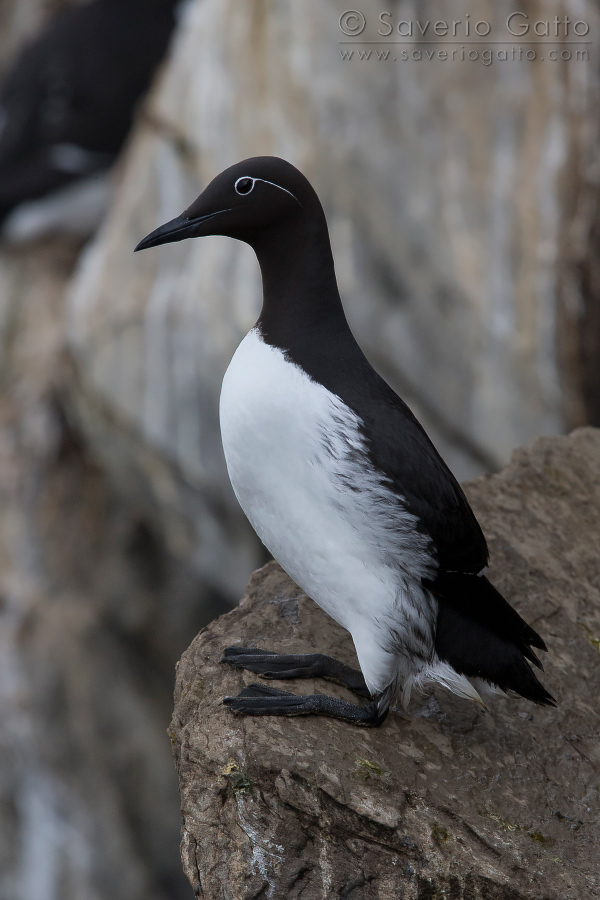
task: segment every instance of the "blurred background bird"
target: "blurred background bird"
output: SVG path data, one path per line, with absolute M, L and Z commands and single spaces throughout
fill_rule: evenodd
M 128 134 L 135 110 L 165 52 L 174 26 L 178 0 L 96 0 L 90 3 L 64 10 L 21 50 L 2 80 L 0 92 L 0 234 L 7 240 L 18 241 L 36 237 L 46 232 L 61 230 L 85 236 L 93 231 L 108 203 L 108 173 Z

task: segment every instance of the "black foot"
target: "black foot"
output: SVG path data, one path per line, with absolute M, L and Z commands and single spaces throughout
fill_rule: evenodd
M 389 707 L 389 699 L 371 702 L 364 707 L 324 695 L 299 696 L 263 684 L 252 684 L 244 688 L 235 698 L 227 697 L 222 702 L 231 708 L 234 712 L 247 715 L 258 716 L 272 715 L 277 716 L 296 716 L 314 714 L 342 719 L 360 726 L 373 727 L 380 725 L 386 718 Z
M 256 648 L 229 647 L 224 652 L 222 662 L 251 671 L 265 678 L 276 679 L 284 679 L 322 677 L 345 686 L 358 695 L 369 698 L 370 694 L 360 671 L 322 654 L 281 654 Z

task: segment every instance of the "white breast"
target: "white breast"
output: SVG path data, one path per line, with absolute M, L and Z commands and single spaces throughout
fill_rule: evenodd
M 265 343 L 255 328 L 243 339 L 224 377 L 220 406 L 221 429 L 226 462 L 235 494 L 258 535 L 283 568 L 326 612 L 352 633 L 365 677 L 370 687 L 387 680 L 397 654 L 416 652 L 420 656 L 431 652 L 434 612 L 430 599 L 418 586 L 422 575 L 432 572 L 427 539 L 415 530 L 416 521 L 369 462 L 358 417 L 337 397 L 312 380 L 277 349 Z

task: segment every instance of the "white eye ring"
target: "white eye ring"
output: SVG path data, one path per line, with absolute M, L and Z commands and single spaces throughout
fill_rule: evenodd
M 249 176 L 242 176 L 237 179 L 234 186 L 237 193 L 242 196 L 246 196 L 247 194 L 251 193 L 257 180 Z M 239 190 L 237 186 L 241 184 L 239 183 L 245 181 L 250 181 L 252 186 L 247 190 Z

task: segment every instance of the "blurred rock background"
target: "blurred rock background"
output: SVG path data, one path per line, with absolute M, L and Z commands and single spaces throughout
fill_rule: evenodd
M 600 425 L 600 273 L 598 253 L 599 9 L 591 0 L 529 0 L 518 7 L 533 20 L 567 16 L 590 23 L 589 60 L 413 61 L 341 58 L 340 0 L 190 0 L 181 6 L 178 30 L 150 96 L 139 108 L 133 133 L 116 169 L 112 206 L 96 237 L 84 246 L 55 234 L 28 247 L 3 247 L 0 257 L 0 900 L 173 900 L 190 896 L 178 859 L 179 809 L 166 729 L 170 715 L 174 664 L 203 623 L 238 601 L 250 571 L 266 558 L 230 492 L 221 452 L 217 416 L 219 383 L 234 348 L 259 311 L 260 275 L 251 250 L 220 238 L 170 245 L 135 257 L 131 250 L 144 234 L 181 212 L 219 170 L 245 156 L 268 153 L 285 156 L 306 172 L 320 194 L 329 218 L 340 285 L 352 326 L 373 363 L 413 407 L 459 478 L 500 467 L 516 445 L 584 423 Z M 49 16 L 68 3 L 4 0 L 0 5 L 0 67 Z M 388 9 L 393 21 L 445 19 L 451 14 L 437 1 L 360 4 L 376 40 L 378 15 Z M 452 17 L 488 20 L 496 36 L 515 7 L 507 0 L 455 0 Z

